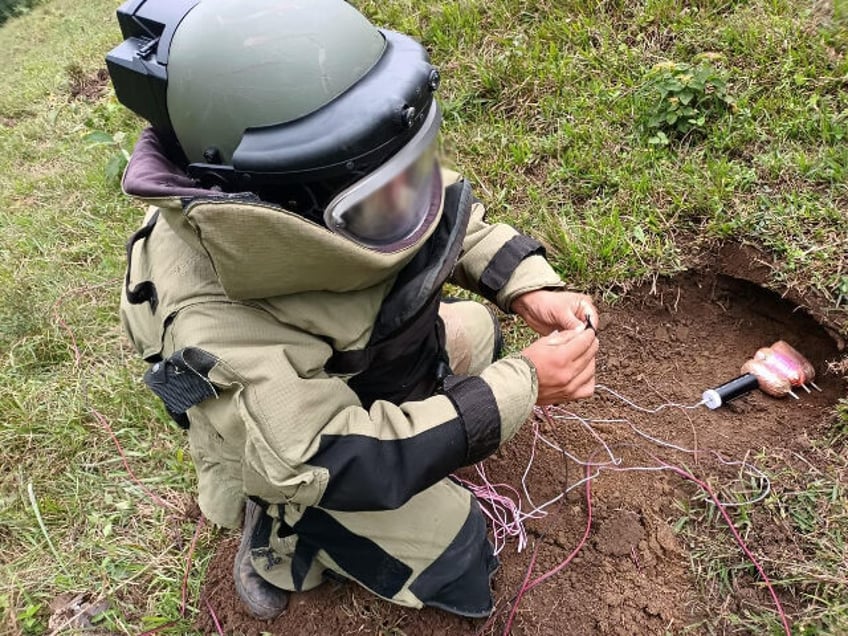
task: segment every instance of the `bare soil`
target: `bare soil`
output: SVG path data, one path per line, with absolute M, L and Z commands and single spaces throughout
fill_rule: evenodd
M 91 102 L 98 100 L 107 90 L 109 81 L 109 76 L 106 68 L 100 68 L 90 74 L 86 74 L 78 65 L 72 64 L 65 69 L 68 77 L 68 88 L 71 101 L 79 99 Z
M 718 452 L 727 460 L 755 460 L 759 450 L 797 450 L 825 432 L 835 403 L 845 390 L 842 378 L 826 372 L 827 364 L 841 358 L 836 341 L 808 312 L 751 282 L 718 273 L 741 269 L 727 259 L 725 267 L 687 273 L 634 289 L 613 306 L 602 306 L 597 382 L 650 410 L 666 403 L 697 404 L 703 391 L 739 375 L 740 366 L 760 348 L 784 339 L 806 356 L 815 367 L 821 392 L 797 389 L 799 399 L 770 397 L 757 390 L 715 411 L 669 407 L 654 413 L 640 411 L 601 387 L 593 398 L 568 405 L 571 412 L 592 421 L 593 433 L 558 409 L 551 409 L 552 421 L 539 416 L 524 426 L 515 439 L 483 463 L 491 481 L 510 484 L 519 491 L 534 446 L 534 429 L 578 458 L 605 461 L 602 439 L 621 462 L 618 468 L 656 467 L 659 460 L 685 467 L 729 496 L 740 469 L 722 464 L 710 451 Z M 648 635 L 682 632 L 685 627 L 697 624 L 716 608 L 706 607 L 690 571 L 689 550 L 674 529 L 683 502 L 691 501 L 699 489 L 670 471 L 603 470 L 591 485 L 592 520 L 587 540 L 571 563 L 521 597 L 511 627 L 511 634 L 583 634 Z M 247 615 L 234 593 L 230 570 L 239 537 L 224 535 L 210 565 L 199 605 L 212 608 L 225 634 L 502 634 L 535 552 L 530 581 L 558 566 L 579 545 L 587 525 L 586 487 L 580 485 L 547 509 L 546 517 L 526 522 L 530 546 L 518 553 L 516 540 L 510 538 L 500 555 L 502 566 L 493 580 L 497 611 L 489 621 L 463 619 L 435 609 L 411 610 L 380 600 L 354 584 L 330 582 L 311 592 L 293 595 L 287 612 L 273 622 L 257 621 Z M 581 479 L 586 469 L 552 448 L 538 443 L 526 482 L 535 505 L 550 500 Z M 770 599 L 752 576 L 750 587 L 739 594 L 767 608 Z M 199 613 L 197 628 L 204 633 L 217 633 L 210 611 Z M 634 433 L 630 424 L 650 436 L 699 453 L 688 453 L 662 446 Z M 478 472 L 468 467 L 460 475 L 479 484 Z M 770 545 L 760 540 L 752 549 L 767 553 Z

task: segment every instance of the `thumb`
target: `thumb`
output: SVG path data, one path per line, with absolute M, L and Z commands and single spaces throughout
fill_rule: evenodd
M 574 337 L 585 329 L 585 325 L 581 323 L 577 328 L 563 332 L 555 330 L 548 335 L 542 338 L 546 345 L 551 346 L 555 346 L 564 345 L 571 341 Z

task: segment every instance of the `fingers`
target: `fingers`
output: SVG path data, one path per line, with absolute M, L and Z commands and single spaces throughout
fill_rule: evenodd
M 593 356 L 577 375 L 575 375 L 565 388 L 563 394 L 567 396 L 565 399 L 573 400 L 591 397 L 594 393 L 595 387 L 595 382 L 596 362 Z
M 580 319 L 585 323 L 587 327 L 596 330 L 599 323 L 599 314 L 597 309 L 589 296 L 581 295 L 575 313 L 579 319 Z
M 584 326 L 578 329 L 561 332 L 555 332 L 548 336 L 537 340 L 549 346 L 558 348 L 556 355 L 560 357 L 564 363 L 579 363 L 582 359 L 594 357 L 598 349 L 599 343 L 594 331 Z
M 599 344 L 592 330 L 584 329 L 580 331 L 560 332 L 538 340 L 527 348 L 524 353 L 536 367 L 539 389 L 537 404 L 550 404 L 590 397 L 594 393 L 595 359 Z
M 599 346 L 598 340 L 592 331 L 587 330 L 576 337 L 569 348 L 569 353 L 572 357 L 570 363 L 565 363 L 560 372 L 559 379 L 563 384 L 556 392 L 557 401 L 580 399 L 591 396 L 594 392 L 594 383 L 596 363 L 596 356 Z M 587 348 L 582 348 L 582 344 L 588 340 L 589 344 Z
M 595 329 L 598 325 L 599 313 L 590 296 L 581 293 L 566 291 L 554 291 L 542 289 L 528 292 L 520 296 L 512 302 L 512 309 L 521 316 L 530 327 L 539 334 L 546 335 L 556 330 L 572 331 L 587 328 Z
M 566 385 L 552 386 L 540 380 L 538 394 L 536 402 L 539 405 L 561 404 L 565 402 L 573 401 L 590 397 L 595 393 L 595 365 L 594 360 L 570 380 Z
M 568 380 L 566 384 L 554 386 L 546 382 L 540 380 L 538 394 L 536 403 L 540 405 L 558 404 L 590 397 L 594 394 L 595 386 L 595 363 L 593 359 L 589 364 Z
M 567 329 L 578 329 L 582 327 L 594 329 L 597 327 L 599 319 L 599 313 L 592 300 L 588 295 L 570 292 L 566 292 L 562 296 L 568 300 L 564 305 L 561 305 L 558 313 L 557 322 L 563 327 Z

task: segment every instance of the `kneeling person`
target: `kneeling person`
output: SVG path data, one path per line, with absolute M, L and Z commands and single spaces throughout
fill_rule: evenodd
M 120 315 L 127 335 L 149 366 L 144 380 L 187 433 L 197 472 L 200 508 L 214 524 L 244 529 L 233 572 L 238 592 L 253 615 L 269 619 L 284 610 L 289 592 L 314 588 L 330 577 L 350 578 L 384 599 L 410 607 L 435 606 L 464 616 L 483 617 L 492 611 L 490 579 L 497 565 L 477 501 L 448 475 L 489 455 L 514 435 L 536 405 L 586 397 L 593 393 L 597 338 L 584 324 L 598 315 L 589 297 L 569 291 L 545 260 L 541 244 L 503 224 L 488 224 L 467 180 L 439 166 L 436 150 L 441 117 L 434 95 L 440 80 L 423 47 L 405 35 L 376 27 L 343 0 L 292 3 L 279 0 L 132 0 L 117 11 L 125 40 L 106 57 L 118 100 L 150 122 L 136 146 L 122 183 L 126 192 L 151 205 L 143 223 L 130 240 Z M 501 358 L 497 318 L 480 302 L 446 300 L 441 293 L 447 281 L 475 292 L 502 310 L 517 313 L 542 336 L 518 355 Z

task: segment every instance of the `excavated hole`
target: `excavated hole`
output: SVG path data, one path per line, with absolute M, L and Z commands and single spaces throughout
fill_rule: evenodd
M 595 423 L 594 429 L 626 467 L 656 466 L 655 457 L 689 467 L 729 488 L 737 474 L 705 451 L 717 451 L 728 460 L 755 460 L 759 452 L 780 454 L 808 449 L 808 440 L 824 436 L 833 417 L 833 406 L 844 392 L 843 380 L 825 369 L 841 355 L 834 337 L 804 310 L 753 283 L 710 271 L 692 271 L 633 290 L 617 305 L 602 308 L 597 381 L 646 408 L 670 402 L 692 405 L 699 401 L 702 391 L 737 376 L 744 361 L 758 349 L 782 338 L 813 362 L 821 392 L 798 390 L 799 399 L 776 399 L 756 391 L 717 410 L 668 408 L 652 414 L 638 411 L 601 388 L 594 398 L 568 405 L 570 412 L 591 420 L 626 419 L 644 433 L 682 448 L 704 451 L 697 457 L 658 445 L 634 434 L 625 422 Z M 671 526 L 680 513 L 674 501 L 689 500 L 695 489 L 671 473 L 651 471 L 609 472 L 592 481 L 593 522 L 588 541 L 571 565 L 524 596 L 512 628 L 516 634 L 654 634 L 677 630 L 703 618 L 689 565 L 688 550 Z M 377 599 L 352 584 L 328 583 L 314 591 L 293 596 L 289 611 L 271 624 L 253 621 L 243 611 L 233 592 L 230 569 L 238 537 L 226 534 L 210 565 L 202 593 L 228 633 L 390 633 L 395 627 L 406 634 L 502 634 L 510 602 L 525 576 L 532 550 L 517 553 L 514 539 L 501 552 L 502 565 L 494 579 L 497 615 L 491 623 L 461 619 L 433 609 L 413 611 Z M 586 525 L 585 491 L 580 487 L 549 508 L 547 517 L 527 522 L 532 546 L 539 546 L 533 577 L 555 568 L 577 545 Z M 544 503 L 581 478 L 585 469 L 541 443 L 526 481 L 535 505 Z M 528 423 L 511 442 L 484 463 L 490 480 L 521 489 L 521 479 L 532 453 L 534 427 Z M 541 433 L 578 458 L 605 461 L 605 449 L 575 420 L 539 421 Z M 771 607 L 764 590 L 750 585 L 748 601 Z M 216 631 L 209 612 L 200 611 L 197 627 L 206 634 Z M 464 469 L 462 476 L 480 482 L 474 469 Z

